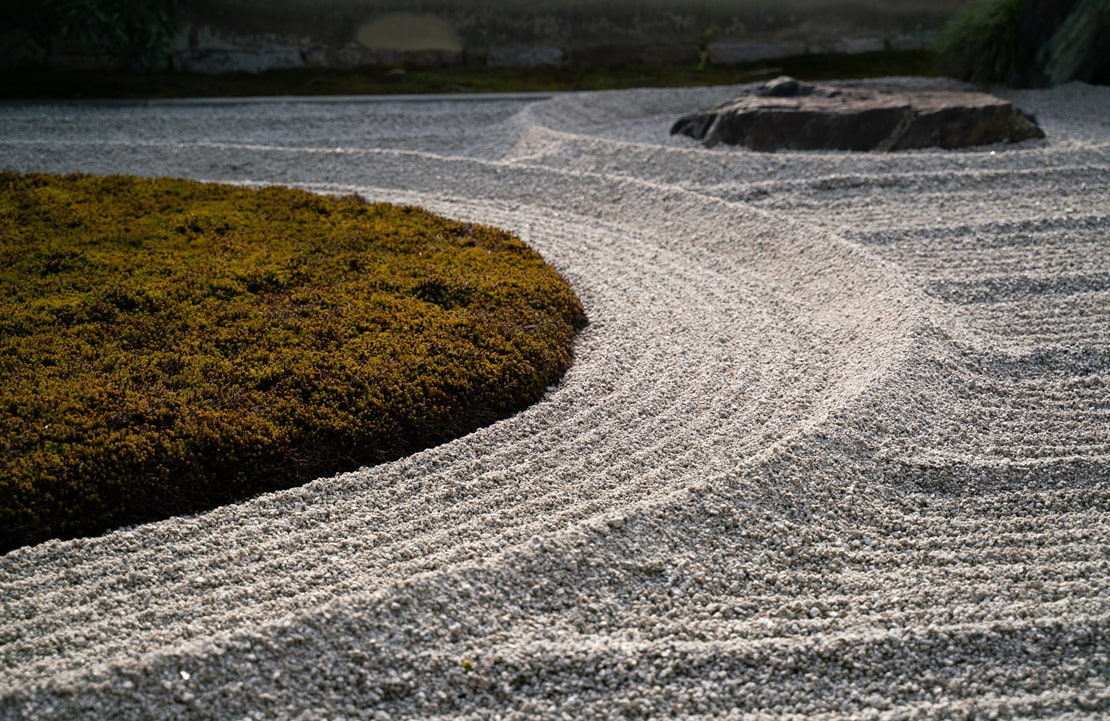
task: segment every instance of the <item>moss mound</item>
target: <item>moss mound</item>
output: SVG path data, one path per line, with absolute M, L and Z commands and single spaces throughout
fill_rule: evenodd
M 526 244 L 501 230 L 445 220 L 417 208 L 366 203 L 355 197 L 326 197 L 281 187 L 254 190 L 180 180 L 0 173 L 0 552 L 53 537 L 69 538 L 212 507 L 335 472 L 392 459 L 469 432 L 533 403 L 568 368 L 572 336 L 586 321 L 570 287 Z

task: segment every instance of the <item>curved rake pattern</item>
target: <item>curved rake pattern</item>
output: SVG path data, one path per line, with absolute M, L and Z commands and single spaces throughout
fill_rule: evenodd
M 1089 718 L 1110 712 L 1110 333 L 1110 130 L 1094 119 L 1110 100 L 1104 89 L 1072 87 L 1017 96 L 1049 132 L 1049 140 L 988 153 L 778 154 L 710 151 L 666 137 L 667 118 L 708 100 L 713 90 L 629 92 L 560 97 L 538 104 L 116 108 L 9 107 L 0 114 L 2 165 L 22 170 L 150 173 L 245 183 L 279 183 L 423 205 L 437 213 L 506 227 L 526 238 L 576 286 L 592 322 L 576 345 L 576 365 L 539 405 L 464 438 L 399 461 L 213 511 L 83 540 L 25 548 L 0 558 L 0 716 L 7 718 L 197 717 L 338 718 L 857 718 Z

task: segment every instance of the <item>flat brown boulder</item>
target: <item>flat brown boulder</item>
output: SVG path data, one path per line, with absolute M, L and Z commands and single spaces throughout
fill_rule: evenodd
M 945 90 L 918 90 L 900 91 L 804 84 L 785 75 L 704 112 L 684 116 L 673 125 L 671 134 L 685 134 L 711 147 L 720 143 L 740 145 L 759 151 L 822 149 L 826 150 L 889 151 L 929 147 L 956 148 L 1045 137 L 1034 118 L 1005 101 L 987 93 Z

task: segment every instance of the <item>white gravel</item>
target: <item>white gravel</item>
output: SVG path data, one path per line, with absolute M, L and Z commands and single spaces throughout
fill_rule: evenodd
M 0 169 L 123 172 L 351 192 L 510 228 L 536 247 L 576 286 L 592 322 L 577 342 L 575 366 L 541 403 L 514 417 L 430 451 L 206 513 L 67 542 L 49 542 L 0 556 L 0 719 L 576 719 L 607 718 L 860 719 L 1110 718 L 1110 89 L 1073 83 L 1053 90 L 1003 93 L 1039 118 L 1047 139 L 958 152 L 756 154 L 667 136 L 676 116 L 723 101 L 736 89 L 646 90 L 558 96 L 549 100 L 184 105 L 6 104 L 0 107 Z

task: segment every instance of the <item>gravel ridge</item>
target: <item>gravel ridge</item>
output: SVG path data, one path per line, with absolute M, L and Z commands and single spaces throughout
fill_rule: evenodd
M 956 152 L 764 154 L 701 146 L 666 133 L 676 116 L 726 99 L 736 88 L 612 91 L 533 100 L 132 107 L 35 103 L 0 106 L 0 167 L 16 170 L 122 172 L 350 192 L 512 229 L 542 253 L 577 288 L 591 322 L 575 343 L 576 364 L 537 406 L 455 441 L 403 459 L 208 512 L 73 541 L 45 543 L 0 556 L 0 719 L 507 719 L 672 718 L 801 719 L 1101 718 L 1110 711 L 1110 89 L 1074 83 L 1050 90 L 1000 92 L 1041 123 L 1046 139 Z M 888 78 L 873 82 L 924 88 L 938 81 Z

